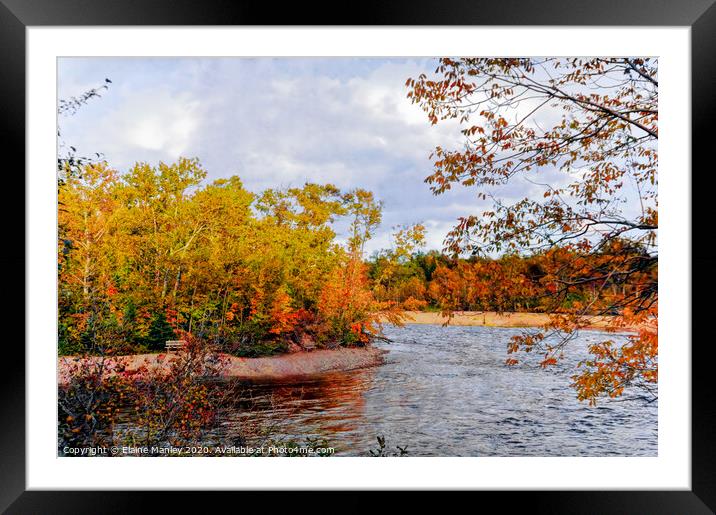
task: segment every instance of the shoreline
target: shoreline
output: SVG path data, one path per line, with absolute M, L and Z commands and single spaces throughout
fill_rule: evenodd
M 404 311 L 406 325 L 426 325 L 430 324 L 443 325 L 449 320 L 449 325 L 460 326 L 477 326 L 494 327 L 517 328 L 538 327 L 543 325 L 549 321 L 549 314 L 545 313 L 519 312 L 505 312 L 501 313 L 486 311 L 456 311 L 453 318 L 449 319 L 438 312 L 412 311 Z M 590 324 L 583 329 L 594 330 L 606 330 L 613 318 L 609 316 L 594 316 L 590 317 Z
M 221 361 L 219 372 L 215 377 L 219 379 L 234 379 L 246 381 L 282 381 L 305 378 L 328 372 L 346 371 L 377 366 L 384 363 L 387 351 L 373 346 L 365 347 L 345 347 L 334 349 L 321 349 L 254 358 L 238 357 L 223 353 L 217 354 Z M 449 320 L 449 325 L 513 328 L 539 327 L 549 321 L 549 313 L 509 313 L 461 311 L 454 313 L 454 317 Z M 142 376 L 144 371 L 161 374 L 168 371 L 177 354 L 163 352 L 106 357 L 108 368 L 106 377 L 123 374 Z M 74 369 L 83 367 L 102 358 L 92 356 L 59 356 L 57 377 L 59 386 L 67 385 Z M 448 319 L 439 312 L 405 311 L 405 325 L 444 325 Z M 613 318 L 608 316 L 596 316 L 591 318 L 590 325 L 583 329 L 605 331 Z
M 345 371 L 376 366 L 382 364 L 387 351 L 373 347 L 359 347 L 355 348 L 322 349 L 292 353 L 266 357 L 244 358 L 223 354 L 218 355 L 222 362 L 218 371 L 217 379 L 233 379 L 249 381 L 275 381 L 304 378 L 327 372 Z M 105 357 L 108 370 L 104 377 L 108 378 L 120 374 L 135 375 L 140 378 L 144 375 L 140 370 L 161 374 L 169 370 L 171 363 L 176 357 L 177 353 L 155 353 Z M 99 362 L 101 357 L 59 356 L 57 378 L 59 386 L 67 385 L 75 367 L 81 368 Z

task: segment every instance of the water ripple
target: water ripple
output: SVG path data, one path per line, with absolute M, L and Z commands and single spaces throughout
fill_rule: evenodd
M 657 456 L 657 403 L 647 403 L 638 398 L 601 401 L 596 408 L 578 402 L 569 384 L 576 363 L 586 355 L 587 345 L 600 337 L 599 333 L 586 332 L 571 343 L 562 364 L 546 371 L 539 368 L 537 356 L 530 356 L 526 363 L 513 367 L 504 366 L 506 342 L 521 330 L 501 328 L 412 325 L 401 328 L 388 328 L 387 334 L 394 342 L 381 345 L 390 351 L 384 365 L 371 369 L 327 374 L 296 384 L 262 384 L 244 385 L 242 398 L 238 399 L 222 429 L 229 432 L 247 423 L 271 427 L 279 438 L 304 440 L 308 437 L 323 437 L 338 450 L 338 455 L 367 455 L 368 449 L 374 448 L 376 435 L 385 435 L 389 446 L 408 446 L 411 456 Z M 253 408 L 247 413 L 247 398 Z

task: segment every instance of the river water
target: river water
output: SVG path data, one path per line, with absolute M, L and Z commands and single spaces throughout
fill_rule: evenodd
M 510 337 L 520 333 L 520 329 L 480 327 L 444 327 L 437 325 L 409 325 L 402 328 L 387 327 L 386 334 L 393 342 L 378 344 L 388 351 L 385 364 L 374 368 L 326 374 L 297 383 L 242 384 L 241 394 L 225 416 L 219 431 L 228 434 L 240 432 L 254 435 L 246 444 L 258 445 L 268 438 L 300 443 L 312 439 L 323 439 L 336 450 L 337 456 L 369 456 L 369 449 L 377 449 L 376 436 L 385 437 L 386 450 L 394 451 L 396 446 L 407 447 L 408 456 L 657 456 L 657 404 L 636 396 L 602 401 L 595 407 L 578 402 L 569 383 L 577 362 L 585 357 L 588 343 L 608 338 L 618 341 L 624 336 L 585 331 L 570 344 L 563 361 L 545 371 L 538 366 L 539 357 L 530 355 L 528 362 L 512 367 L 505 366 L 506 344 Z

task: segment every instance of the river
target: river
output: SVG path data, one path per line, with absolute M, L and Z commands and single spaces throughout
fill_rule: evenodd
M 638 396 L 601 400 L 595 408 L 579 402 L 569 384 L 577 362 L 585 357 L 588 343 L 609 338 L 622 341 L 624 336 L 586 331 L 570 344 L 562 363 L 544 370 L 538 366 L 539 357 L 530 355 L 526 363 L 511 367 L 505 366 L 506 342 L 521 329 L 481 327 L 444 327 L 437 325 L 409 325 L 401 328 L 387 326 L 386 334 L 393 342 L 378 344 L 388 351 L 385 364 L 374 368 L 327 374 L 294 383 L 242 384 L 241 394 L 223 417 L 216 438 L 239 432 L 256 435 L 246 442 L 257 446 L 268 438 L 299 442 L 319 438 L 335 448 L 337 456 L 369 456 L 369 449 L 377 449 L 376 436 L 385 437 L 387 451 L 395 451 L 396 446 L 407 447 L 408 456 L 657 456 L 657 404 Z

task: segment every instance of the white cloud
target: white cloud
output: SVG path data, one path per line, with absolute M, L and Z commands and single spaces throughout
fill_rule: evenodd
M 76 86 L 88 77 L 111 77 L 113 83 L 106 95 L 73 117 L 63 120 L 64 139 L 87 153 L 102 152 L 113 166 L 124 170 L 137 161 L 171 161 L 180 156 L 199 158 L 209 173 L 209 179 L 239 174 L 248 189 L 255 190 L 301 184 L 306 181 L 333 183 L 344 189 L 359 187 L 372 190 L 385 203 L 384 222 L 369 250 L 388 245 L 392 225 L 427 221 L 429 248 L 440 248 L 445 235 L 457 217 L 476 207 L 474 191 L 461 188 L 435 198 L 423 180 L 432 170 L 428 156 L 436 145 L 459 146 L 462 140 L 454 121 L 431 126 L 422 110 L 406 98 L 405 80 L 435 67 L 425 60 L 299 59 L 186 59 L 162 60 L 118 59 L 74 60 L 60 66 L 60 83 Z
M 100 127 L 116 136 L 110 144 L 120 152 L 130 152 L 134 149 L 150 150 L 162 154 L 169 159 L 176 159 L 189 150 L 200 123 L 200 103 L 187 94 L 173 95 L 167 92 L 157 92 L 153 91 L 134 95 L 125 102 L 121 110 L 115 111 Z

